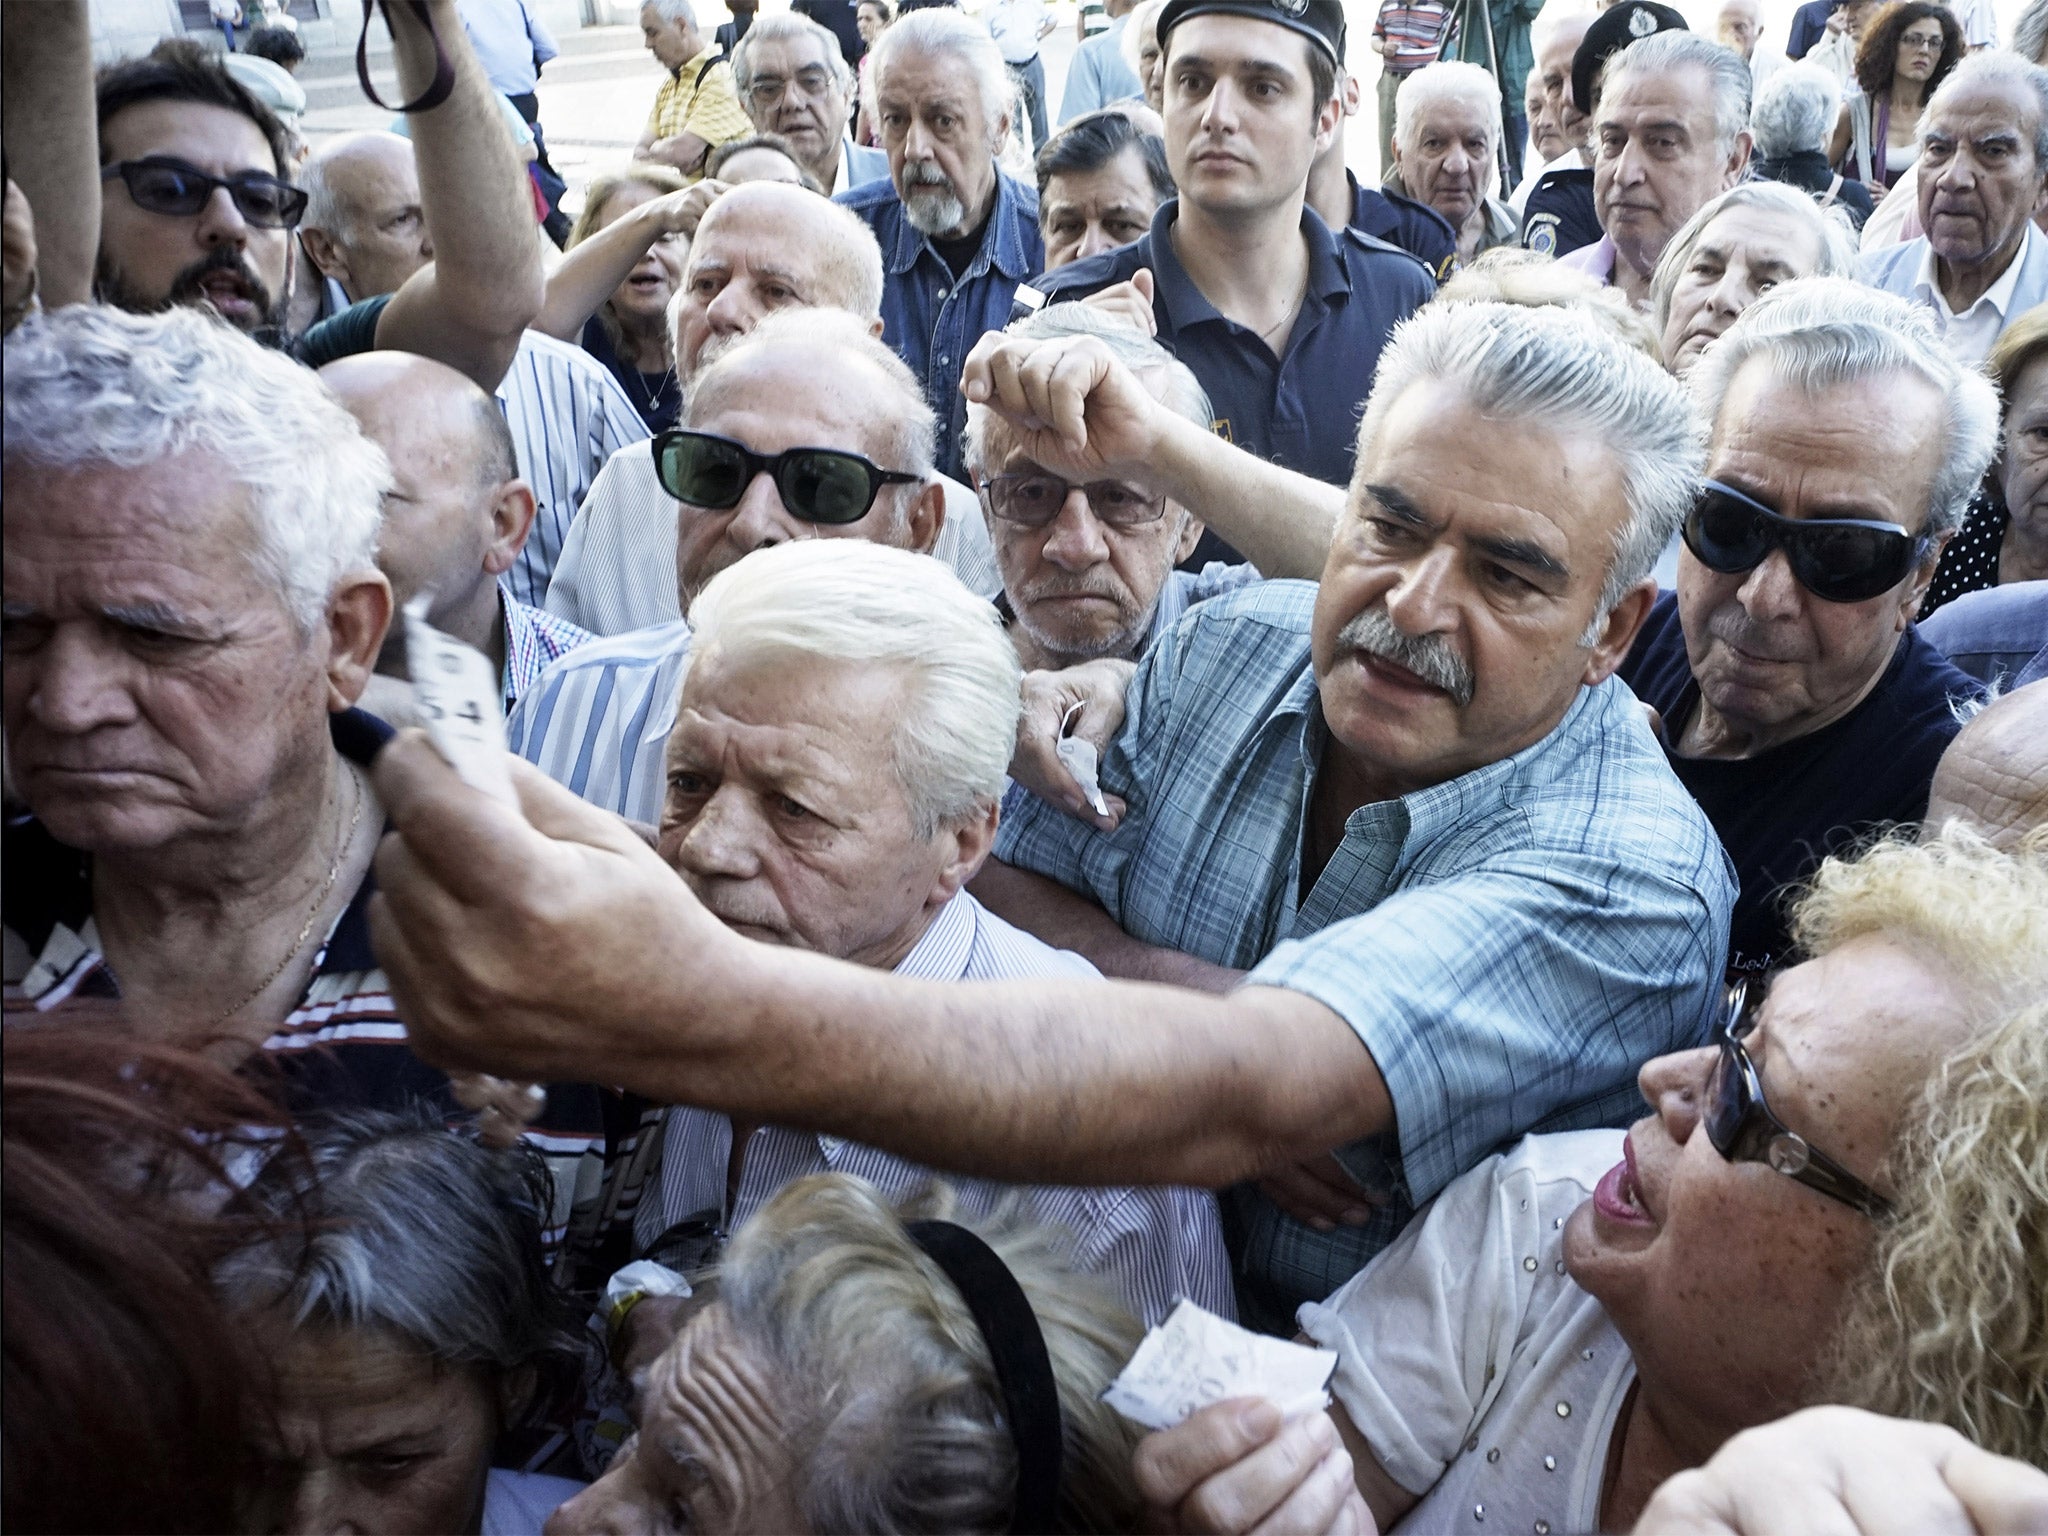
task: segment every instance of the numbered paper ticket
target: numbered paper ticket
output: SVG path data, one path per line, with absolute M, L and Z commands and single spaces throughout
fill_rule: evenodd
M 405 604 L 407 666 L 421 719 L 435 746 L 467 784 L 516 808 L 518 804 L 507 763 L 507 743 L 498 676 L 488 659 L 471 646 L 435 628 L 427 620 L 428 595 L 423 593 Z
M 1150 1330 L 1121 1374 L 1103 1394 L 1103 1400 L 1130 1419 L 1153 1429 L 1169 1428 L 1211 1403 L 1238 1397 L 1262 1397 L 1275 1403 L 1287 1419 L 1328 1406 L 1327 1386 L 1337 1364 L 1338 1354 L 1247 1331 L 1183 1299 L 1164 1324 Z

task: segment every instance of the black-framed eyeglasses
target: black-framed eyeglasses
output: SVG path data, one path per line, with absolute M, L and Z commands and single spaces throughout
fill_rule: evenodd
M 1892 1203 L 1782 1123 L 1767 1105 L 1757 1069 L 1743 1042 L 1754 1028 L 1756 1003 L 1761 1002 L 1762 990 L 1744 981 L 1730 984 L 1718 1041 L 1720 1056 L 1707 1087 L 1702 1118 L 1710 1144 L 1728 1162 L 1758 1162 L 1877 1221 L 1891 1215 Z
M 770 474 L 786 509 L 799 520 L 826 525 L 847 525 L 866 516 L 884 485 L 920 483 L 920 475 L 883 470 L 859 454 L 834 449 L 799 447 L 766 457 L 738 442 L 718 435 L 686 429 L 672 429 L 655 436 L 653 448 L 658 477 L 666 492 L 681 502 L 706 509 L 723 510 L 736 506 L 758 474 Z
M 1870 520 L 1832 519 L 1790 519 L 1745 493 L 1716 480 L 1706 480 L 1681 529 L 1687 549 L 1708 568 L 1722 574 L 1742 574 L 1762 563 L 1774 548 L 1783 548 L 1794 577 L 1818 598 L 1839 603 L 1861 602 L 1887 591 L 1904 579 L 1929 541 L 1893 523 Z
M 791 77 L 755 76 L 749 83 L 748 94 L 756 104 L 765 106 L 777 103 L 789 89 L 793 88 L 801 95 L 812 98 L 823 96 L 833 82 L 833 77 L 827 69 L 813 67 L 799 70 Z
M 221 178 L 175 158 L 152 157 L 114 163 L 101 168 L 101 181 L 122 179 L 133 202 L 145 211 L 166 216 L 193 216 L 201 212 L 217 188 L 226 188 L 241 217 L 253 227 L 291 229 L 299 223 L 309 202 L 309 194 L 270 174 L 252 171 Z
M 1105 480 L 1078 485 L 1044 471 L 1035 470 L 987 476 L 979 485 L 983 503 L 996 518 L 1033 530 L 1044 528 L 1057 518 L 1068 497 L 1077 489 L 1083 492 L 1095 517 L 1105 525 L 1125 531 L 1157 523 L 1164 514 L 1165 500 L 1122 482 Z

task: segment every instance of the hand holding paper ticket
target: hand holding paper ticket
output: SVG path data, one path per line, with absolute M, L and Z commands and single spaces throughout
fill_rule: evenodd
M 1077 703 L 1068 711 L 1061 724 L 1061 735 L 1055 747 L 1056 755 L 1078 783 L 1091 808 L 1099 815 L 1108 816 L 1108 809 L 1099 785 L 1099 754 L 1093 743 L 1069 734 L 1085 706 Z
M 1103 1394 L 1103 1400 L 1125 1416 L 1154 1430 L 1174 1427 L 1200 1408 L 1229 1398 L 1258 1397 L 1272 1401 L 1288 1419 L 1328 1407 L 1327 1387 L 1339 1360 L 1336 1353 L 1253 1333 L 1182 1299 L 1165 1323 L 1150 1330 L 1120 1375 Z

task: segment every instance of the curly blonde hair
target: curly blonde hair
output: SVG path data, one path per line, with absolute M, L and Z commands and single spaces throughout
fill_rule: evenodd
M 2013 854 L 2000 853 L 1967 828 L 1953 824 L 1925 844 L 1888 839 L 1853 861 L 1828 860 L 1794 914 L 1794 933 L 1805 950 L 1818 954 L 1860 935 L 1880 931 L 1923 948 L 1961 986 L 1981 1029 L 1932 1079 L 1915 1120 L 1889 1158 L 1898 1197 L 1895 1216 L 1881 1227 L 1873 1263 L 1852 1290 L 1822 1378 L 1821 1399 L 1951 1426 L 1982 1447 L 2048 1469 L 2048 1112 L 2048 858 L 2048 828 L 2036 828 Z

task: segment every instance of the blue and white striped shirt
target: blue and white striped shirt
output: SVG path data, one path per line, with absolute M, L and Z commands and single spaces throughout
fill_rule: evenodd
M 1624 1124 L 1641 1110 L 1634 1075 L 1647 1058 L 1705 1041 L 1735 890 L 1729 863 L 1704 815 L 1671 771 L 1632 694 L 1615 678 L 1582 692 L 1550 735 L 1518 754 L 1429 789 L 1359 808 L 1306 899 L 1300 897 L 1302 844 L 1312 786 L 1326 740 L 1309 649 L 1314 583 L 1280 580 L 1201 604 L 1151 650 L 1129 687 L 1125 727 L 1101 763 L 1101 787 L 1127 800 L 1125 821 L 1108 835 L 1029 797 L 1015 796 L 998 835 L 997 856 L 1093 898 L 1135 938 L 1252 972 L 1248 980 L 1314 996 L 1346 1020 L 1370 1052 L 1394 1100 L 1398 1133 L 1339 1149 L 1350 1171 L 1392 1198 L 1365 1227 L 1315 1233 L 1245 1186 L 1228 1194 L 1244 1233 L 1239 1265 L 1241 1304 L 1275 1321 L 1336 1288 L 1387 1243 L 1419 1205 L 1490 1153 L 1529 1132 Z
M 772 1126 L 757 1128 L 746 1146 L 739 1190 L 730 1210 L 725 1207 L 733 1125 L 726 1115 L 681 1106 L 668 1112 L 661 1156 L 659 1201 L 644 1201 L 635 1220 L 642 1249 L 673 1224 L 706 1215 L 735 1231 L 780 1189 L 796 1178 L 830 1171 L 855 1175 L 874 1183 L 891 1201 L 899 1201 L 944 1178 L 969 1213 L 984 1214 L 1007 1198 L 1022 1196 L 1036 1218 L 1069 1232 L 1080 1268 L 1112 1277 L 1148 1326 L 1160 1322 L 1182 1296 L 1228 1318 L 1236 1314 L 1215 1197 L 1208 1191 L 1181 1187 L 1097 1188 L 1016 1185 L 946 1175 L 860 1143 Z M 929 980 L 976 981 L 1030 977 L 1091 977 L 1098 974 L 1084 958 L 1049 946 L 991 914 L 964 890 L 943 907 L 893 974 Z
M 584 799 L 633 821 L 658 823 L 664 795 L 664 756 L 690 654 L 690 628 L 685 620 L 583 645 L 551 667 L 519 701 L 507 721 L 508 747 Z

